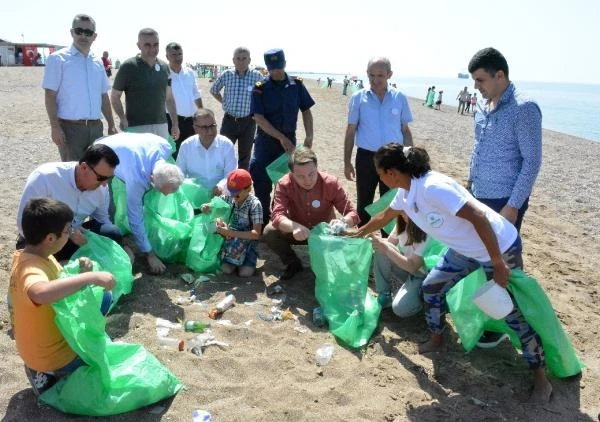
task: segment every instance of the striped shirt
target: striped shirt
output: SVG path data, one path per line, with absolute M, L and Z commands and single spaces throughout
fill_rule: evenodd
M 471 159 L 469 179 L 472 183 L 472 191 L 475 198 L 492 199 L 509 198 L 507 205 L 519 209 L 530 195 L 541 165 L 542 155 L 542 116 L 539 107 L 535 102 L 525 99 L 518 94 L 511 82 L 493 110 L 488 112 L 487 104 L 478 103 L 474 116 L 475 134 L 475 142 Z
M 223 109 L 226 113 L 235 117 L 245 117 L 250 115 L 250 106 L 252 94 L 255 84 L 264 78 L 261 73 L 253 69 L 248 69 L 243 76 L 237 73 L 235 69 L 226 69 L 215 81 L 210 90 L 212 95 L 217 95 L 224 87 L 223 100 Z

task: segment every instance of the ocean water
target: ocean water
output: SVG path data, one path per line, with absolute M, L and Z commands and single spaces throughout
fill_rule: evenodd
M 591 140 L 600 142 L 600 89 L 600 85 L 568 83 L 518 81 L 513 81 L 517 89 L 526 96 L 536 101 L 542 110 L 542 126 L 548 129 Z M 436 91 L 443 90 L 443 104 L 458 106 L 457 94 L 467 85 L 469 92 L 476 92 L 481 99 L 480 93 L 473 88 L 473 83 L 471 79 L 425 77 L 394 77 L 390 80 L 406 95 L 424 99 L 429 86 L 435 85 Z M 304 72 L 290 72 L 290 74 L 299 75 L 307 79 L 316 79 L 320 78 L 325 82 L 327 76 L 335 78 L 334 87 L 341 90 L 340 85 L 344 79 L 344 74 L 324 74 Z M 356 75 L 363 80 L 364 85 L 368 88 L 368 80 L 366 75 Z

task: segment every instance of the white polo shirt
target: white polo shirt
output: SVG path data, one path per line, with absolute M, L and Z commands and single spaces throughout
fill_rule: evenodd
M 467 220 L 455 215 L 468 201 L 472 201 L 475 205 L 485 213 L 498 240 L 500 250 L 503 254 L 514 242 L 518 235 L 516 228 L 506 219 L 485 205 L 474 199 L 472 195 L 463 187 L 451 178 L 435 171 L 431 171 L 421 177 L 412 179 L 410 190 L 399 189 L 390 205 L 392 209 L 405 211 L 412 221 L 426 233 L 464 256 L 475 259 L 480 262 L 491 261 L 488 252 L 472 224 Z

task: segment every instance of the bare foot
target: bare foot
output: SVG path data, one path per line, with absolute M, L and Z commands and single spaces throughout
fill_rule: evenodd
M 427 342 L 423 343 L 418 346 L 418 353 L 421 354 L 433 352 L 438 352 L 443 351 L 444 347 L 444 342 L 442 334 L 432 334 L 430 338 Z
M 548 403 L 552 392 L 552 386 L 546 377 L 544 369 L 541 368 L 534 371 L 534 384 L 532 392 L 527 402 L 531 404 L 543 404 Z

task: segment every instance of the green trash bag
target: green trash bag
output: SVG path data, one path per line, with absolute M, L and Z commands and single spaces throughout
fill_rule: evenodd
M 131 233 L 131 229 L 129 223 L 127 213 L 127 200 L 125 186 L 124 182 L 116 177 L 113 177 L 111 184 L 111 188 L 112 196 L 115 207 L 114 224 L 118 226 L 124 236 Z
M 153 251 L 158 257 L 167 262 L 184 262 L 192 228 L 191 223 L 194 216 L 194 209 L 181 190 L 169 195 L 164 195 L 154 188 L 144 196 L 144 223 L 147 235 Z
M 132 274 L 132 265 L 128 255 L 123 248 L 110 238 L 88 231 L 84 234 L 88 242 L 79 248 L 72 257 L 68 264 L 75 262 L 78 274 L 78 258 L 83 257 L 87 257 L 96 263 L 93 271 L 106 271 L 112 273 L 115 278 L 116 282 L 115 286 L 112 290 L 113 298 L 113 302 L 110 309 L 112 310 L 121 296 L 131 292 L 134 278 Z
M 428 236 L 427 244 L 423 253 L 424 264 L 426 269 L 429 271 L 434 268 L 437 263 L 444 255 L 449 248 L 443 244 L 436 239 L 430 236 Z
M 373 252 L 371 242 L 363 238 L 352 238 L 330 235 L 328 223 L 321 223 L 312 229 L 308 241 L 311 267 L 316 277 L 315 286 L 315 295 L 329 324 L 330 331 L 344 344 L 353 348 L 358 348 L 366 344 L 377 326 L 381 307 L 372 294 L 367 291 L 367 286 Z
M 191 204 L 194 209 L 200 209 L 202 205 L 209 202 L 213 195 L 212 190 L 204 187 L 194 179 L 190 178 L 186 178 L 180 187 L 180 189 Z
M 168 142 L 171 147 L 171 154 L 166 161 L 169 163 L 174 164 L 176 163 L 175 159 L 173 158 L 173 154 L 176 152 L 177 148 L 176 149 L 176 144 L 173 138 L 169 135 L 167 139 Z
M 196 216 L 192 224 L 192 229 L 191 238 L 185 261 L 186 266 L 195 271 L 202 273 L 212 273 L 220 270 L 220 251 L 225 239 L 220 235 L 211 231 L 211 226 L 217 218 L 227 222 L 229 219 L 231 211 L 231 206 L 220 197 L 213 197 L 209 204 L 211 208 L 210 214 L 201 214 Z
M 562 327 L 545 292 L 535 279 L 530 277 L 520 270 L 512 270 L 508 287 L 526 320 L 540 336 L 544 349 L 546 364 L 552 375 L 561 378 L 572 376 L 578 374 L 584 366 L 577 356 L 571 342 Z M 484 330 L 507 333 L 516 347 L 521 347 L 518 337 L 513 330 L 508 327 L 504 320 L 494 320 L 481 311 L 472 301 L 473 294 L 486 282 L 484 270 L 479 269 L 461 281 L 448 292 L 446 300 L 454 322 L 464 348 L 468 352 L 473 349 Z
M 143 346 L 135 344 L 113 343 L 105 332 L 105 320 L 99 310 L 104 289 L 98 287 L 87 286 L 52 305 L 56 313 L 55 322 L 69 345 L 88 365 L 78 368 L 74 373 L 63 379 L 41 395 L 41 401 L 65 413 L 93 416 L 109 416 L 134 410 L 157 402 L 178 393 L 183 387 L 180 381 L 150 353 Z
M 288 166 L 290 154 L 284 153 L 274 161 L 266 167 L 266 171 L 273 184 L 276 185 L 281 178 L 289 172 L 289 168 Z M 303 147 L 303 144 L 299 144 L 295 147 L 298 149 Z
M 376 201 L 369 205 L 365 207 L 365 211 L 372 217 L 386 209 L 392 201 L 398 189 L 391 189 L 382 196 Z M 383 229 L 386 233 L 390 234 L 393 230 L 396 223 L 396 219 L 394 219 L 387 224 Z

